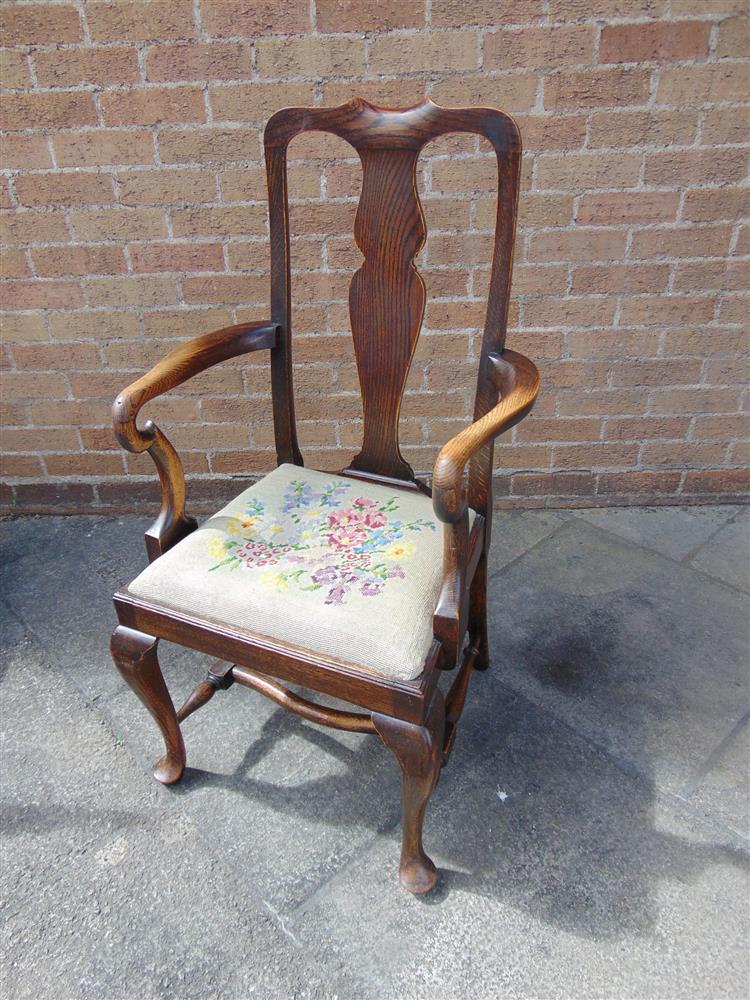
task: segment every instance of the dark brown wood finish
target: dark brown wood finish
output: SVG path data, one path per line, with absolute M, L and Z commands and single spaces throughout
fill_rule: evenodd
M 519 131 L 510 117 L 493 109 L 445 109 L 428 102 L 407 110 L 381 109 L 356 98 L 336 108 L 290 108 L 273 115 L 265 132 L 271 247 L 271 320 L 227 328 L 183 344 L 120 395 L 114 405 L 115 434 L 128 451 L 151 453 L 162 483 L 162 510 L 146 537 L 149 559 L 155 559 L 197 526 L 186 513 L 183 468 L 170 442 L 150 420 L 137 427 L 138 411 L 150 400 L 218 362 L 263 348 L 270 351 L 274 427 L 278 462 L 302 463 L 295 426 L 292 369 L 290 242 L 286 168 L 288 144 L 305 131 L 332 132 L 352 145 L 361 159 L 364 181 L 353 234 L 364 259 L 350 286 L 351 325 L 363 401 L 364 429 L 362 448 L 341 475 L 377 480 L 398 489 L 427 490 L 400 453 L 398 435 L 400 405 L 425 310 L 425 288 L 413 262 L 427 235 L 416 183 L 417 160 L 425 144 L 448 132 L 473 132 L 487 139 L 494 147 L 498 168 L 497 224 L 486 319 L 479 363 L 473 423 L 442 447 L 433 471 L 432 492 L 435 514 L 444 524 L 444 582 L 434 616 L 434 641 L 418 678 L 400 682 L 353 665 L 342 648 L 340 659 L 326 658 L 296 646 L 141 600 L 123 588 L 114 597 L 119 623 L 111 645 L 117 667 L 157 721 L 168 752 L 156 765 L 155 776 L 166 784 L 179 780 L 186 762 L 179 723 L 232 683 L 253 687 L 285 708 L 319 724 L 361 732 L 377 732 L 396 756 L 403 772 L 403 842 L 400 881 L 411 892 L 427 892 L 438 876 L 422 845 L 422 823 L 428 799 L 451 749 L 473 671 L 486 668 L 489 661 L 486 621 L 487 554 L 491 532 L 493 440 L 528 413 L 539 389 L 538 373 L 529 360 L 504 348 L 506 332 L 521 153 Z M 155 655 L 161 637 L 218 657 L 207 675 L 176 714 Z M 327 708 L 284 688 L 275 677 L 362 707 L 366 714 Z M 437 685 L 440 670 L 461 664 L 445 704 Z

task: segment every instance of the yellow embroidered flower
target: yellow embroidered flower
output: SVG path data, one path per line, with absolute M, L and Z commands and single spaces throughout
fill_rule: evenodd
M 288 580 L 284 574 L 273 570 L 266 570 L 261 575 L 261 581 L 264 586 L 280 590 L 288 589 Z
M 246 517 L 241 522 L 241 527 L 247 530 L 251 530 L 255 527 L 256 519 L 250 517 Z
M 278 524 L 274 524 L 269 527 L 269 531 L 274 534 L 282 533 L 284 529 L 282 525 Z
M 385 555 L 392 558 L 402 558 L 410 556 L 415 552 L 415 547 L 411 542 L 395 541 L 385 549 Z
M 213 536 L 208 543 L 208 551 L 211 556 L 218 559 L 223 558 L 226 554 L 226 548 L 225 543 L 219 536 Z
M 226 524 L 226 528 L 227 532 L 233 535 L 240 535 L 242 527 L 243 526 L 238 518 L 234 517 L 228 517 Z

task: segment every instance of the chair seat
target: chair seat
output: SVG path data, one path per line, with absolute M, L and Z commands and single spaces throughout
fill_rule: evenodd
M 354 480 L 293 465 L 283 465 L 240 494 L 196 530 L 148 566 L 128 588 L 132 594 L 156 604 L 251 633 L 275 639 L 382 676 L 404 681 L 420 675 L 433 638 L 432 621 L 442 582 L 442 524 L 435 518 L 430 498 L 420 493 Z

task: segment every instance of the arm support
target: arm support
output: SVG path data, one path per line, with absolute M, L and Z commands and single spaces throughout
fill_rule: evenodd
M 467 509 L 462 483 L 465 467 L 472 456 L 486 443 L 521 420 L 530 411 L 540 388 L 539 374 L 533 363 L 522 355 L 506 349 L 499 355 L 490 355 L 492 380 L 500 398 L 498 403 L 482 417 L 460 432 L 441 449 L 434 466 L 432 487 L 434 508 L 437 517 L 446 523 L 455 524 L 461 520 Z
M 120 393 L 113 404 L 113 428 L 119 443 L 128 451 L 136 454 L 147 450 L 156 464 L 161 484 L 162 502 L 160 513 L 145 537 L 149 560 L 155 559 L 196 527 L 196 522 L 185 515 L 185 495 L 184 472 L 180 458 L 168 439 L 152 421 L 147 420 L 140 429 L 135 422 L 141 407 L 154 398 L 176 387 L 195 375 L 220 362 L 256 350 L 273 348 L 277 341 L 278 325 L 270 322 L 241 324 L 221 329 L 179 345 L 147 373 Z

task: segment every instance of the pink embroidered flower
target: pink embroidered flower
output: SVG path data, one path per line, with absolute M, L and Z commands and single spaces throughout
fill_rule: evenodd
M 387 516 L 383 513 L 379 511 L 372 511 L 365 514 L 364 523 L 371 528 L 377 528 L 385 526 L 388 522 Z
M 354 506 L 359 507 L 367 508 L 377 506 L 377 501 L 369 498 L 364 497 L 360 497 L 353 500 Z
M 329 543 L 340 549 L 348 548 L 363 543 L 367 538 L 367 532 L 360 527 L 354 526 L 350 527 L 346 526 L 342 526 L 328 535 L 328 539 Z
M 364 521 L 364 516 L 361 512 L 349 509 L 332 513 L 328 515 L 328 525 L 331 527 L 342 527 L 360 524 Z

